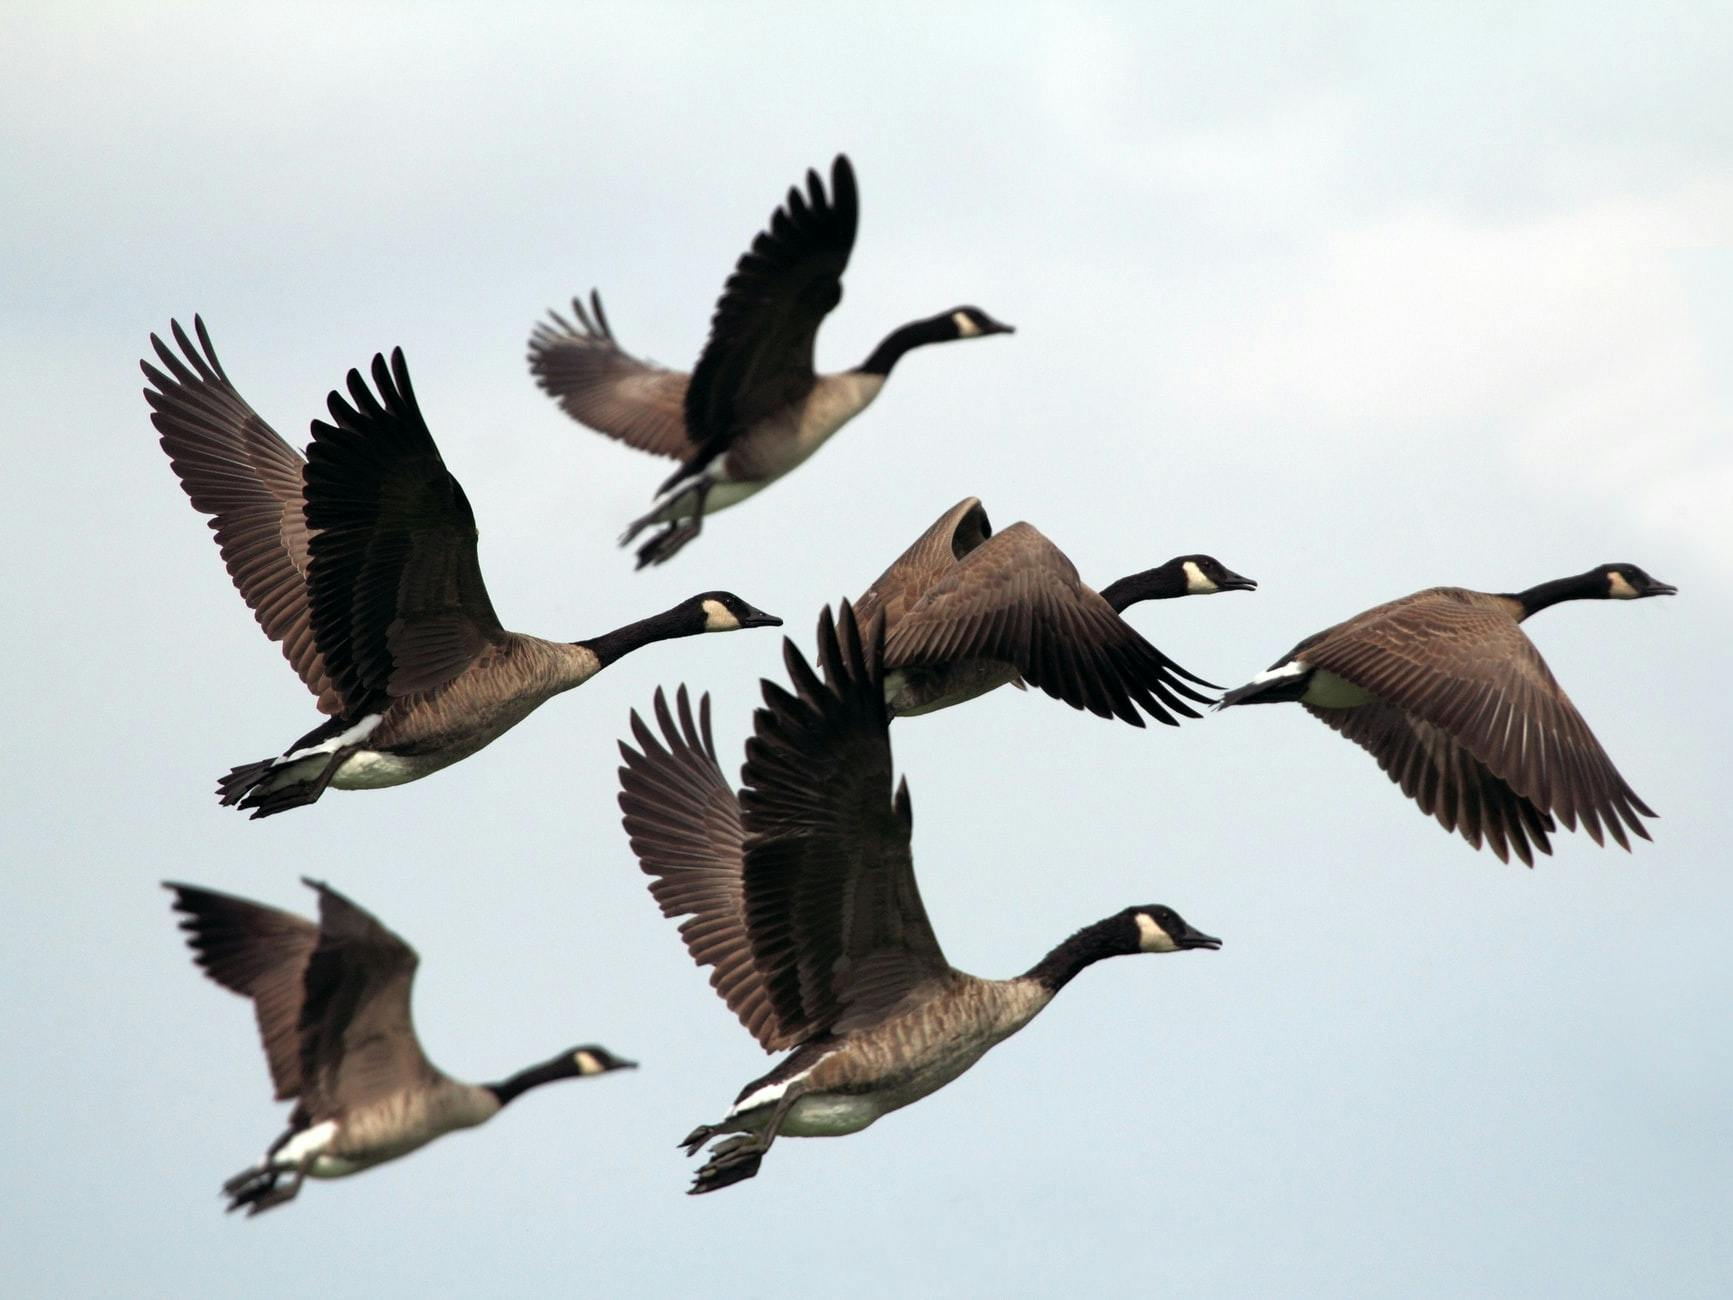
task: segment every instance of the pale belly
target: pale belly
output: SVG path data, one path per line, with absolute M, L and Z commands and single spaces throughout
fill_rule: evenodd
M 410 753 L 392 753 L 389 726 L 380 733 L 381 749 L 361 749 L 348 758 L 338 770 L 331 783 L 335 788 L 349 790 L 386 788 L 418 780 L 473 755 L 528 716 L 543 701 L 539 696 L 515 701 L 494 709 L 490 715 L 460 732 L 441 735 L 436 742 L 426 742 Z
M 1336 709 L 1354 708 L 1371 701 L 1374 697 L 1370 692 L 1327 670 L 1319 669 L 1314 671 L 1301 701 L 1316 707 Z
M 849 372 L 822 377 L 798 411 L 754 428 L 740 440 L 743 445 L 719 458 L 704 470 L 700 477 L 678 487 L 660 504 L 652 520 L 669 524 L 691 516 L 695 499 L 693 483 L 708 483 L 703 512 L 709 516 L 747 499 L 809 459 L 826 441 L 876 397 L 884 378 Z
M 919 716 L 965 702 L 1018 679 L 1018 670 L 1011 664 L 989 660 L 970 660 L 939 668 L 922 667 L 894 670 L 886 676 L 884 685 L 886 702 L 894 716 Z

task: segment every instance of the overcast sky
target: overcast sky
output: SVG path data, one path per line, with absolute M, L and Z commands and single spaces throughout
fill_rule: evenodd
M 9 1032 L 0 1287 L 8 1295 L 600 1294 L 1035 1295 L 1116 1288 L 1212 1295 L 1725 1295 L 1733 1282 L 1726 1209 L 1733 1182 L 1727 647 L 1733 640 L 1733 107 L 1724 6 L 1133 7 L 661 6 L 16 5 L 0 18 L 1 348 L 8 374 L 5 599 L 15 668 L 3 751 L 10 920 L 0 956 Z M 1020 972 L 1073 928 L 1130 903 L 1170 903 L 1225 949 L 1102 965 L 957 1084 L 853 1138 L 779 1142 L 756 1181 L 696 1200 L 676 1141 L 768 1065 L 658 915 L 618 826 L 615 739 L 659 683 L 711 690 L 731 775 L 763 674 L 781 675 L 773 632 L 651 646 L 447 773 L 251 824 L 213 800 L 217 774 L 280 749 L 317 721 L 310 698 L 249 617 L 155 442 L 136 369 L 150 333 L 201 311 L 241 393 L 297 444 L 345 371 L 400 343 L 433 433 L 476 508 L 490 593 L 508 627 L 578 639 L 719 586 L 784 616 L 804 644 L 821 603 L 862 589 L 940 510 L 975 493 L 998 525 L 1034 521 L 1097 583 L 1197 550 L 1261 581 L 1258 593 L 1138 608 L 1131 620 L 1193 672 L 1237 685 L 1317 628 L 1436 582 L 1503 591 L 1624 559 L 1681 588 L 1676 600 L 1561 606 L 1529 629 L 1628 780 L 1662 817 L 1631 856 L 1564 832 L 1532 873 L 1474 851 L 1415 812 L 1366 757 L 1296 709 L 1248 710 L 1142 733 L 1012 690 L 895 728 L 925 900 L 950 960 L 983 976 Z M 876 406 L 793 477 L 716 520 L 676 562 L 642 575 L 612 543 L 667 468 L 573 425 L 528 379 L 523 342 L 539 313 L 596 284 L 628 349 L 689 366 L 726 272 L 789 184 L 845 149 L 857 166 L 863 215 L 843 301 L 818 340 L 821 367 L 852 366 L 895 324 L 966 302 L 1018 325 L 1017 336 L 912 354 Z M 281 1131 L 247 1007 L 193 970 L 157 881 L 176 877 L 307 910 L 300 874 L 328 878 L 419 947 L 417 1019 L 429 1055 L 454 1075 L 487 1080 L 592 1039 L 644 1063 L 641 1071 L 536 1091 L 495 1122 L 249 1223 L 223 1216 L 216 1188 Z

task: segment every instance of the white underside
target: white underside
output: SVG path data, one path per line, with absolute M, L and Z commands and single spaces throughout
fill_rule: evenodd
M 704 507 L 707 516 L 740 503 L 804 462 L 844 425 L 868 406 L 883 387 L 884 376 L 849 372 L 820 376 L 799 412 L 789 412 L 743 433 L 742 439 L 766 438 L 773 449 L 779 442 L 783 449 L 761 477 L 737 480 L 730 477 L 726 468 L 727 455 L 720 457 L 695 478 L 678 485 L 656 504 L 652 522 L 667 523 L 690 517 L 694 485 L 709 484 Z
M 352 755 L 341 766 L 331 782 L 333 787 L 347 790 L 384 788 L 408 783 L 428 774 L 431 769 L 424 759 L 411 759 L 371 750 L 363 750 Z
M 803 1137 L 841 1136 L 858 1132 L 872 1124 L 884 1111 L 868 1096 L 832 1094 L 811 1094 L 796 1101 L 785 1118 L 780 1130 L 781 1135 Z
M 312 1156 L 313 1160 L 307 1171 L 310 1176 L 318 1178 L 336 1178 L 351 1174 L 367 1166 L 362 1163 L 321 1153 L 335 1140 L 338 1127 L 336 1120 L 327 1120 L 308 1128 L 294 1137 L 264 1162 L 275 1168 L 292 1170 L 298 1167 L 306 1157 Z
M 1354 708 L 1366 703 L 1374 698 L 1370 692 L 1329 671 L 1320 669 L 1313 673 L 1301 701 L 1316 707 L 1336 709 Z

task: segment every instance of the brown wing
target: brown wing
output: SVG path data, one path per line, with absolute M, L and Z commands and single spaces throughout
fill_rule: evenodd
M 577 297 L 571 301 L 576 324 L 551 311 L 551 323 L 537 323 L 529 340 L 528 363 L 537 382 L 572 418 L 590 428 L 645 451 L 684 460 L 697 449 L 686 432 L 684 405 L 689 376 L 635 358 L 617 344 L 596 292 L 592 291 L 590 309 Z
M 312 1114 L 333 1114 L 385 1098 L 403 1089 L 441 1077 L 425 1057 L 416 1038 L 410 1012 L 411 989 L 418 959 L 413 949 L 364 910 L 320 881 L 303 881 L 320 895 L 319 939 L 307 966 L 300 1022 L 303 1104 Z
M 1578 819 L 1594 841 L 1602 843 L 1602 823 L 1622 847 L 1630 848 L 1625 829 L 1649 839 L 1638 815 L 1655 816 L 1624 781 L 1513 616 L 1514 611 L 1504 598 L 1455 588 L 1438 588 L 1378 608 L 1327 632 L 1303 650 L 1309 665 L 1331 671 L 1446 733 L 1515 794 L 1575 830 Z
M 858 222 L 858 192 L 849 159 L 839 155 L 833 163 L 829 193 L 815 171 L 808 171 L 806 194 L 794 187 L 737 263 L 715 308 L 708 340 L 692 373 L 685 400 L 686 426 L 698 450 L 675 478 L 698 469 L 725 450 L 738 434 L 767 416 L 805 398 L 814 383 L 814 341 L 821 322 L 841 299 L 841 278 L 851 253 Z
M 348 376 L 349 402 L 334 390 L 327 401 L 333 424 L 315 420 L 306 474 L 308 523 L 312 529 L 310 582 L 313 628 L 331 674 L 356 712 L 373 711 L 388 697 L 435 689 L 464 671 L 489 644 L 504 637 L 479 571 L 474 513 L 458 481 L 447 471 L 416 404 L 401 349 L 394 351 L 389 369 L 383 356 L 375 356 L 371 373 L 377 397 L 355 369 Z
M 620 802 L 626 833 L 643 870 L 655 878 L 650 889 L 666 917 L 691 917 L 680 925 L 681 936 L 697 965 L 713 967 L 710 984 L 768 1052 L 801 1042 L 802 1034 L 789 1032 L 778 1019 L 754 960 L 746 930 L 742 880 L 744 840 L 739 803 L 718 765 L 711 729 L 708 694 L 702 698 L 696 722 L 684 686 L 677 693 L 678 724 L 659 689 L 654 704 L 660 739 L 634 711 L 630 720 L 637 750 L 621 741 Z
M 837 624 L 821 619 L 819 656 L 827 680 L 821 680 L 790 641 L 784 641 L 784 658 L 795 692 L 763 682 L 766 705 L 755 712 L 755 735 L 748 743 L 740 799 L 746 836 L 744 888 L 748 934 L 777 1016 L 788 1031 L 804 1038 L 872 1023 L 918 989 L 951 976 L 920 899 L 910 853 L 911 812 L 906 783 L 893 790 L 891 757 L 876 624 L 869 652 L 846 602 Z
M 1185 683 L 1207 684 L 1171 661 L 1124 621 L 1100 595 L 1083 583 L 1069 559 L 1034 527 L 1020 521 L 989 539 L 963 557 L 908 610 L 887 638 L 885 663 L 891 670 L 925 664 L 946 664 L 969 659 L 990 659 L 1013 664 L 1025 680 L 1067 703 L 1103 717 L 1117 716 L 1136 726 L 1145 725 L 1136 705 L 1160 722 L 1175 726 L 1174 714 L 1199 717 L 1179 696 L 1203 704 L 1211 701 Z
M 179 355 L 154 333 L 150 341 L 166 372 L 142 360 L 141 368 L 153 387 L 144 390 L 162 446 L 195 509 L 207 515 L 229 574 L 266 635 L 282 645 L 284 656 L 316 697 L 321 711 L 338 716 L 346 711 L 343 699 L 332 684 L 313 635 L 307 590 L 308 532 L 303 510 L 303 460 L 243 399 L 224 373 L 201 318 L 195 316 L 196 348 L 178 322 L 170 322 Z
M 1311 714 L 1372 754 L 1386 773 L 1421 810 L 1434 816 L 1447 831 L 1458 830 L 1477 850 L 1484 840 L 1502 862 L 1512 850 L 1525 865 L 1533 867 L 1533 848 L 1550 855 L 1549 832 L 1556 829 L 1552 817 L 1518 794 L 1443 730 L 1381 699 L 1348 710 L 1305 706 Z
M 185 884 L 164 882 L 175 895 L 174 907 L 186 915 L 180 924 L 197 963 L 214 982 L 251 1000 L 278 1100 L 291 1100 L 302 1093 L 299 1023 L 303 1000 L 303 976 L 319 938 L 318 927 L 300 916 L 223 893 Z
M 979 498 L 969 497 L 947 510 L 875 580 L 853 605 L 857 621 L 864 626 L 881 617 L 888 635 L 894 631 L 909 609 L 965 557 L 993 535 L 991 525 Z

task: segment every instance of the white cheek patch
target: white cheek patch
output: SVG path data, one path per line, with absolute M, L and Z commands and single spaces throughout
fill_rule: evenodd
M 602 1064 L 594 1054 L 587 1050 L 580 1050 L 574 1054 L 574 1060 L 581 1076 L 589 1076 L 605 1072 Z
M 953 313 L 952 320 L 957 329 L 959 338 L 969 338 L 979 336 L 981 332 L 980 328 L 966 313 L 959 311 Z
M 1195 561 L 1186 560 L 1182 567 L 1187 579 L 1187 594 L 1208 594 L 1218 592 L 1219 586 L 1202 571 Z
M 1139 912 L 1136 917 L 1139 933 L 1139 951 L 1147 953 L 1165 953 L 1177 951 L 1177 945 L 1169 934 L 1147 914 Z
M 705 632 L 716 632 L 740 629 L 741 625 L 737 617 L 720 601 L 712 598 L 705 600 L 702 605 L 706 619 Z
M 1631 599 L 1638 598 L 1640 594 L 1620 571 L 1614 570 L 1609 575 L 1609 592 L 1611 598 L 1620 599 Z

